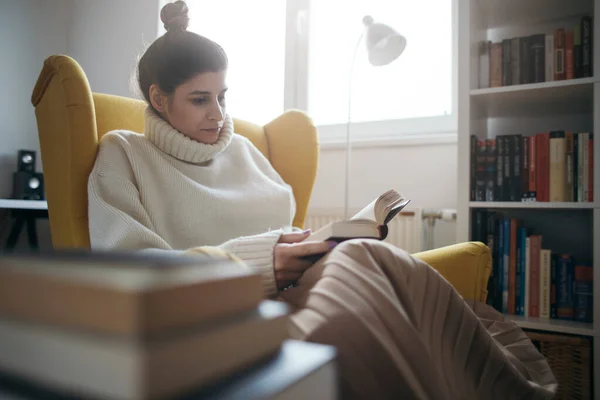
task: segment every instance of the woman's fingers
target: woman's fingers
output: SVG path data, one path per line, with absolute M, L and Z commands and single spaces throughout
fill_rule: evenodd
M 334 242 L 303 242 L 299 243 L 295 243 L 280 243 L 275 246 L 274 253 L 274 259 L 275 279 L 279 288 L 285 287 L 295 282 L 301 277 L 305 270 L 309 268 L 314 262 L 307 256 L 324 254 L 330 251 L 338 243 Z
M 310 234 L 310 229 L 308 230 L 303 231 L 305 232 L 289 233 L 280 235 L 279 243 L 288 243 L 288 244 L 301 242 L 307 238 Z
M 291 285 L 298 281 L 302 275 L 302 273 L 293 271 L 283 270 L 277 271 L 276 269 L 275 273 L 275 277 L 276 283 L 278 288 L 282 289 Z
M 288 247 L 288 254 L 295 257 L 304 257 L 317 254 L 321 254 L 329 252 L 338 243 L 334 242 L 305 242 L 294 244 Z
M 314 263 L 309 259 L 302 259 L 312 255 L 324 254 L 330 251 L 338 243 L 334 242 L 301 242 L 303 243 L 283 244 L 277 244 L 275 248 L 275 268 L 279 267 L 291 270 L 303 270 Z
M 285 271 L 276 271 L 275 273 L 275 277 L 277 281 L 281 281 L 285 280 L 294 281 L 298 280 L 301 276 L 302 274 L 301 272 L 291 271 L 287 271 L 283 270 Z
M 279 289 L 283 289 L 290 286 L 294 284 L 297 280 L 277 280 L 277 286 Z
M 277 252 L 275 258 L 275 270 L 281 270 L 297 272 L 302 272 L 308 268 L 312 265 L 311 261 L 307 259 L 301 259 L 294 255 L 293 250 L 291 250 L 292 245 L 278 245 Z

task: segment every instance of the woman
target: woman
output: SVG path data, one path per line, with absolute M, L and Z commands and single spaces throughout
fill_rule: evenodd
M 292 305 L 291 331 L 294 338 L 332 344 L 338 348 L 342 395 L 346 398 L 487 398 L 542 398 L 551 396 L 556 386 L 545 360 L 527 340 L 510 347 L 492 337 L 494 326 L 481 323 L 498 316 L 481 304 L 470 307 L 434 269 L 397 248 L 375 241 L 350 241 L 342 244 L 302 241 L 310 234 L 290 227 L 295 211 L 293 192 L 251 142 L 235 133 L 231 118 L 227 115 L 225 102 L 227 58 L 220 45 L 186 30 L 188 21 L 186 3 L 179 1 L 165 5 L 160 14 L 167 32 L 149 47 L 139 62 L 138 81 L 147 104 L 144 135 L 123 131 L 110 132 L 103 137 L 94 169 L 89 178 L 89 224 L 93 249 L 113 249 L 180 252 L 210 251 L 234 256 L 262 275 L 265 295 Z M 314 265 L 303 256 L 328 253 Z M 519 329 L 515 335 L 526 338 Z M 518 360 L 524 354 L 528 361 Z

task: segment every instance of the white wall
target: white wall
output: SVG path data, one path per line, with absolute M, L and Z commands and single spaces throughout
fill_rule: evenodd
M 158 32 L 159 0 L 0 0 L 0 50 L 3 56 L 0 65 L 0 86 L 3 90 L 0 99 L 0 198 L 11 196 L 12 174 L 16 164 L 16 150 L 21 149 L 39 150 L 36 121 L 33 108 L 30 101 L 31 93 L 45 58 L 54 54 L 67 54 L 75 58 L 83 67 L 94 91 L 128 96 L 132 96 L 130 79 L 135 68 L 137 57 L 144 49 L 144 41 L 152 43 Z M 39 161 L 37 170 L 42 170 Z
M 7 197 L 11 195 L 12 183 L 12 173 L 16 168 L 16 152 L 20 149 L 30 149 L 39 151 L 36 120 L 33 107 L 30 100 L 33 88 L 40 72 L 45 58 L 54 54 L 67 52 L 68 13 L 70 0 L 0 0 L 0 50 L 2 57 L 0 64 L 0 122 L 0 197 Z M 38 170 L 42 169 L 38 158 Z
M 85 72 L 93 91 L 130 97 L 137 97 L 137 88 L 132 91 L 132 79 L 135 75 L 135 68 L 137 64 L 137 58 L 142 54 L 145 47 L 154 41 L 158 35 L 159 9 L 159 0 L 75 0 L 73 5 L 68 43 L 69 47 L 69 55 L 75 59 L 82 67 Z
M 38 155 L 37 170 L 41 172 L 41 162 L 39 158 L 39 146 L 36 121 L 33 107 L 30 100 L 32 91 L 45 59 L 50 55 L 67 53 L 68 19 L 70 0 L 0 0 L 0 51 L 2 55 L 0 62 L 0 146 L 0 198 L 10 197 L 12 190 L 12 173 L 16 170 L 17 160 L 16 154 L 19 149 L 36 150 Z M 41 248 L 50 248 L 50 235 L 47 221 L 41 221 L 37 223 Z M 5 240 L 11 225 L 5 213 L 0 223 L 0 240 Z M 18 247 L 23 247 L 24 230 Z
M 30 101 L 31 93 L 45 58 L 54 54 L 68 54 L 80 63 L 86 73 L 93 91 L 133 97 L 131 79 L 138 57 L 144 49 L 146 43 L 151 43 L 157 37 L 159 16 L 159 0 L 0 0 L 0 50 L 3 55 L 0 65 L 0 86 L 3 90 L 0 99 L 0 199 L 11 196 L 12 174 L 16 166 L 16 152 L 20 149 L 32 149 L 40 152 L 34 110 Z M 45 249 L 51 246 L 47 221 L 39 221 L 38 228 L 40 246 Z M 5 240 L 10 226 L 10 220 L 0 220 L 0 240 Z M 26 246 L 23 232 L 18 247 Z M 41 171 L 41 161 L 37 168 Z
M 387 147 L 355 147 L 351 154 L 351 181 L 349 208 L 360 208 L 367 204 L 387 189 L 393 188 L 412 200 L 409 207 L 428 208 L 443 208 L 456 209 L 457 187 L 457 143 L 447 143 L 445 144 L 410 145 L 394 145 Z M 344 196 L 345 150 L 325 148 L 321 150 L 318 174 L 313 194 L 309 208 L 329 208 L 344 207 Z M 436 222 L 434 241 L 435 248 L 456 243 L 456 228 L 454 222 Z

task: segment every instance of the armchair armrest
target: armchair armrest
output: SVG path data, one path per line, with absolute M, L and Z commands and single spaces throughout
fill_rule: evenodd
M 450 282 L 453 286 L 465 300 L 477 300 L 485 302 L 487 295 L 487 284 L 492 268 L 492 258 L 490 249 L 484 244 L 480 242 L 467 242 L 413 254 L 413 256 L 425 262 L 438 271 L 444 278 Z

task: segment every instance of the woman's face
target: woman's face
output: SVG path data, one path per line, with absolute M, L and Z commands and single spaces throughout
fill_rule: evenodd
M 155 94 L 159 92 L 157 86 L 152 84 L 150 95 L 153 105 L 172 126 L 183 134 L 196 141 L 207 144 L 212 144 L 217 141 L 224 122 L 225 111 L 226 71 L 208 72 L 199 74 L 178 86 L 172 95 L 167 97 L 162 95 L 158 97 L 153 96 L 153 87 Z M 160 104 L 153 104 L 160 97 Z

